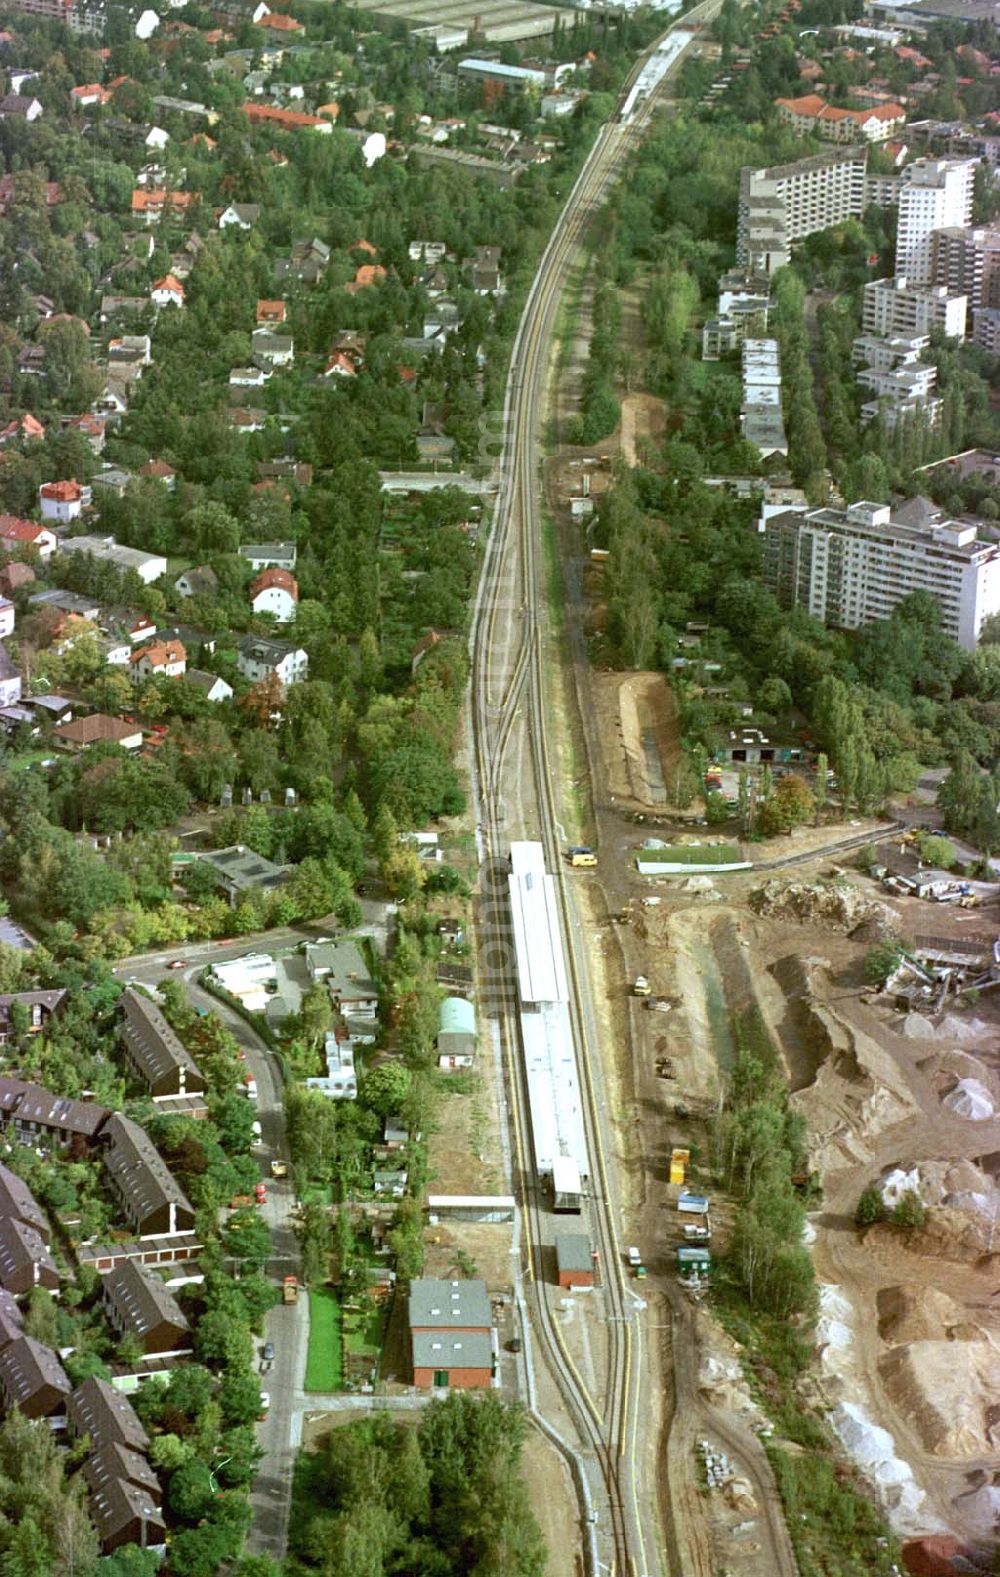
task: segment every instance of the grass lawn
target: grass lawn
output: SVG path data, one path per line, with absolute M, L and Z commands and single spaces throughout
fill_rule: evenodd
M 344 1341 L 349 1352 L 359 1354 L 369 1354 L 375 1357 L 380 1353 L 384 1332 L 384 1312 L 380 1307 L 373 1305 L 368 1311 L 352 1311 L 344 1316 Z
M 27 750 L 8 757 L 4 763 L 4 767 L 7 772 L 19 772 L 27 769 L 46 760 L 52 759 L 54 752 L 50 750 L 40 750 Z
M 341 1329 L 342 1319 L 340 1305 L 334 1293 L 328 1289 L 309 1290 L 310 1323 L 305 1382 L 305 1391 L 327 1393 L 339 1390 L 342 1380 Z

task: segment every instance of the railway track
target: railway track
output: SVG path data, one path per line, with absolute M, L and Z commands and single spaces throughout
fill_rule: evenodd
M 623 123 L 617 116 L 602 129 L 566 202 L 537 271 L 515 339 L 505 399 L 501 483 L 470 633 L 474 779 L 484 856 L 503 859 L 511 836 L 504 800 L 504 768 L 516 724 L 521 720 L 533 784 L 519 783 L 517 818 L 541 840 L 559 892 L 570 993 L 570 1014 L 580 1078 L 591 1172 L 590 1227 L 603 1269 L 608 1334 L 606 1379 L 602 1395 L 595 1395 L 578 1370 L 540 1285 L 540 1248 L 545 1239 L 542 1198 L 532 1157 L 526 1081 L 512 996 L 499 1003 L 525 1231 L 524 1271 L 533 1295 L 534 1334 L 599 1483 L 593 1514 L 607 1561 L 598 1560 L 598 1533 L 592 1521 L 587 1556 L 592 1577 L 600 1567 L 620 1577 L 650 1577 L 664 1569 L 658 1540 L 648 1537 L 639 1501 L 635 1454 L 640 1427 L 641 1326 L 632 1319 L 640 1304 L 625 1281 L 605 1151 L 599 1090 L 601 1060 L 592 1019 L 586 971 L 568 900 L 554 768 L 548 741 L 546 655 L 539 634 L 539 612 L 545 607 L 537 443 L 556 318 L 583 235 L 650 120 L 654 101 L 650 96 Z M 722 0 L 706 0 L 673 25 L 690 32 L 717 14 Z M 625 88 L 625 97 L 662 37 L 637 65 Z

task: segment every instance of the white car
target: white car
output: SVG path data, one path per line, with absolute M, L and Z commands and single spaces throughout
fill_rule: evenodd
M 626 1255 L 629 1266 L 633 1268 L 639 1266 L 642 1262 L 642 1258 L 638 1247 L 634 1246 L 629 1246 L 626 1251 Z
M 260 1411 L 258 1415 L 258 1421 L 263 1421 L 267 1416 L 269 1411 L 270 1399 L 268 1392 L 262 1390 L 260 1402 Z

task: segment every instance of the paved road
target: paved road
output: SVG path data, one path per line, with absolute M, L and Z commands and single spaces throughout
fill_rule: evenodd
M 265 1335 L 257 1345 L 259 1353 L 265 1339 L 274 1342 L 275 1362 L 260 1379 L 271 1400 L 267 1417 L 258 1424 L 258 1438 L 264 1453 L 251 1494 L 253 1524 L 248 1539 L 248 1550 L 283 1560 L 286 1550 L 293 1470 L 299 1430 L 294 1398 L 302 1393 L 308 1337 L 308 1299 L 302 1294 L 296 1306 L 277 1305 L 267 1316 Z M 175 976 L 166 966 L 172 954 L 124 961 L 116 971 L 117 975 L 153 986 L 165 978 L 183 978 L 193 1002 L 218 1013 L 246 1055 L 246 1065 L 258 1084 L 256 1109 L 262 1130 L 262 1142 L 254 1151 L 268 1189 L 268 1200 L 262 1209 L 271 1231 L 271 1255 L 266 1269 L 279 1283 L 286 1274 L 301 1274 L 298 1244 L 290 1219 L 295 1196 L 293 1179 L 275 1180 L 270 1175 L 270 1160 L 276 1157 L 288 1158 L 281 1071 L 277 1060 L 257 1033 L 236 1012 L 204 991 L 197 983 L 197 975 L 204 966 L 203 948 L 184 951 L 191 964 Z M 235 950 L 227 948 L 222 956 L 233 956 L 255 944 L 245 938 Z M 278 934 L 301 940 L 298 932 L 270 933 L 272 947 Z

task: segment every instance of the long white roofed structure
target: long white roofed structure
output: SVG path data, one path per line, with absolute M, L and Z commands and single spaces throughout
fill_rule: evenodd
M 511 874 L 509 882 L 520 1001 L 524 1006 L 568 1001 L 568 991 L 559 926 L 558 908 L 552 875 L 545 871 L 542 844 L 529 842 L 514 842 L 511 846 Z
M 545 871 L 543 847 L 540 843 L 516 842 L 511 845 L 511 872 L 509 883 L 520 1006 L 519 1018 L 531 1116 L 532 1134 L 537 1169 L 540 1175 L 551 1175 L 560 1161 L 573 1161 L 582 1180 L 590 1174 L 578 1071 L 568 1001 L 569 994 L 553 875 Z

